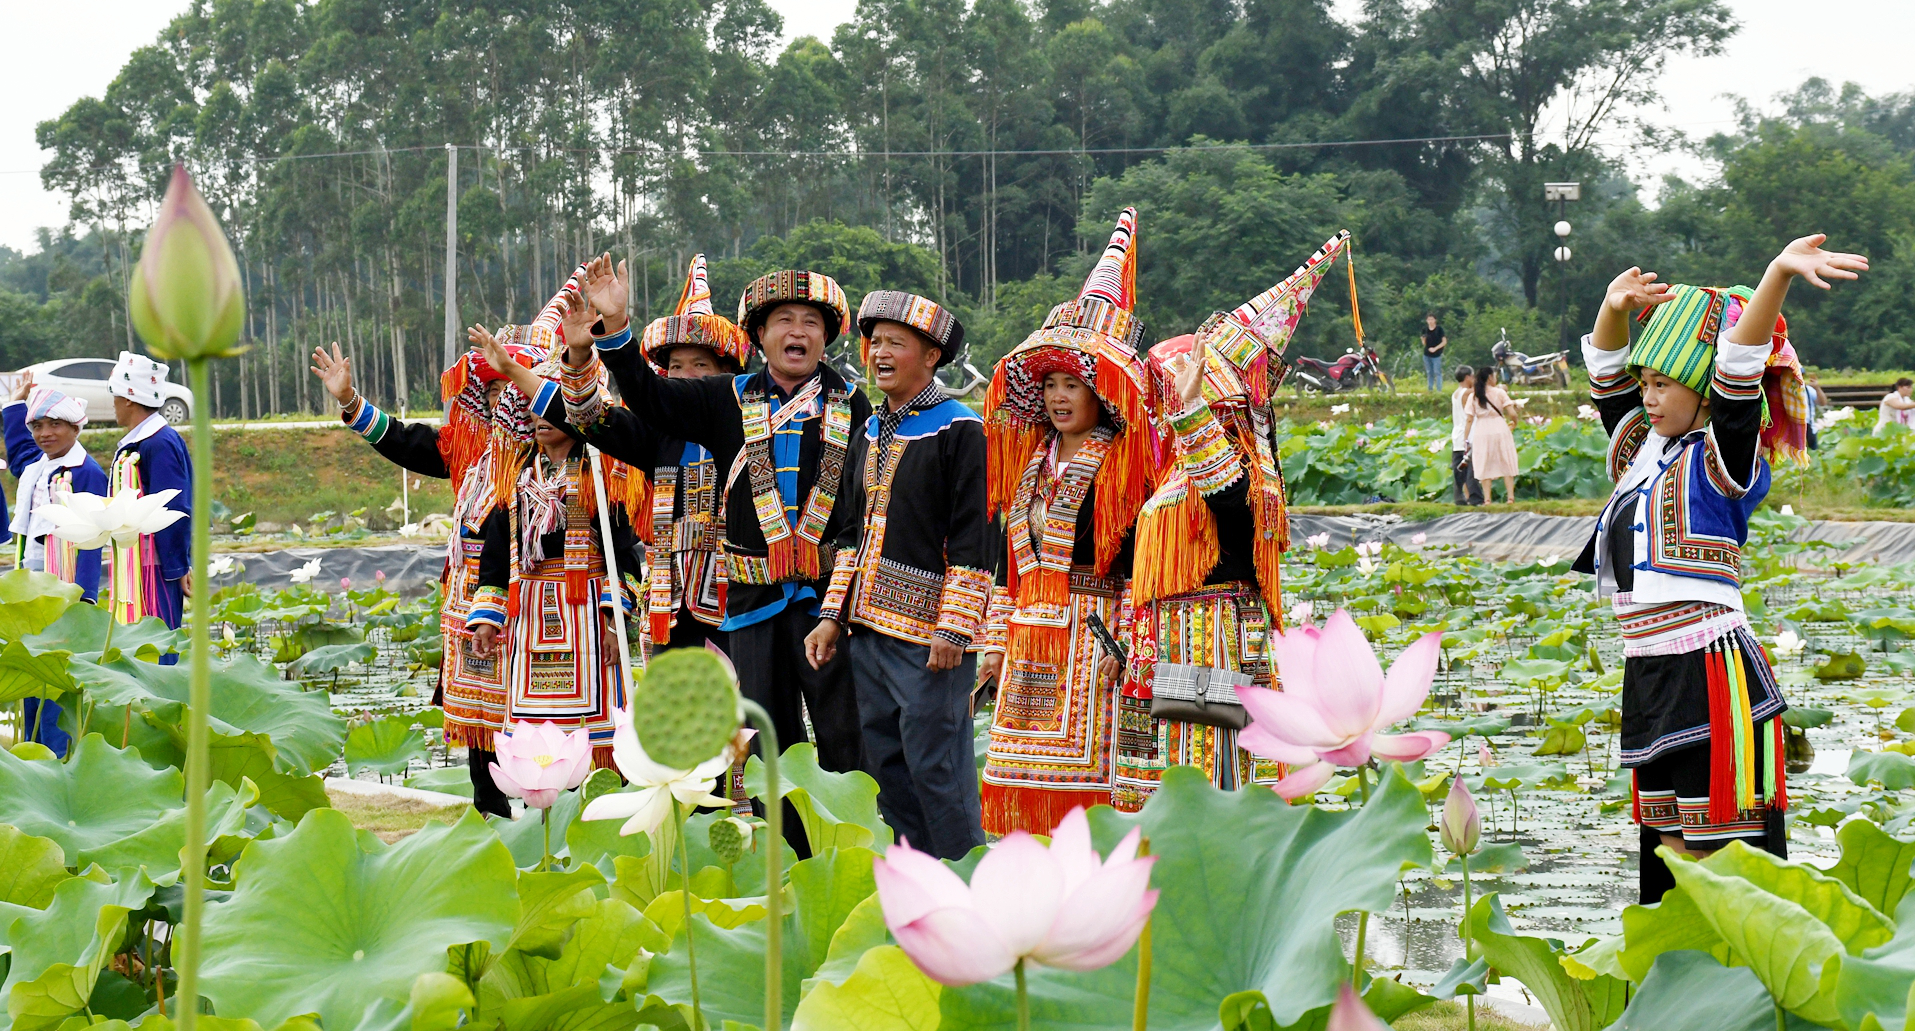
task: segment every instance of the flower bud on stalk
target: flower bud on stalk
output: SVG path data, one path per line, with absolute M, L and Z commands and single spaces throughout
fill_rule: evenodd
M 1473 797 L 1459 776 L 1454 778 L 1444 806 L 1439 826 L 1440 837 L 1445 848 L 1457 856 L 1468 856 L 1476 850 L 1480 839 L 1481 817 Z
M 176 167 L 158 216 L 146 236 L 141 258 L 129 284 L 129 312 L 133 324 L 153 354 L 164 359 L 201 359 L 233 355 L 244 317 L 242 285 L 233 251 L 218 222 L 182 165 Z

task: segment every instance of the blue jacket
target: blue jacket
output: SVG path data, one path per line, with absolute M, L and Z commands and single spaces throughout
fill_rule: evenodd
M 191 567 L 192 467 L 187 448 L 181 436 L 169 425 L 162 425 L 159 429 L 140 441 L 122 445 L 116 452 L 114 461 L 116 466 L 131 456 L 136 456 L 142 495 L 173 489 L 181 491 L 165 506 L 188 515 L 152 537 L 163 580 L 177 580 L 186 576 Z

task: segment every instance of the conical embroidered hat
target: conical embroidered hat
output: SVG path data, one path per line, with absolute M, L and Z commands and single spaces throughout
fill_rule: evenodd
M 1348 253 L 1352 236 L 1346 229 L 1335 234 L 1303 264 L 1281 282 L 1227 312 L 1217 312 L 1200 327 L 1196 334 L 1206 356 L 1208 382 L 1213 388 L 1233 376 L 1239 381 L 1239 389 L 1223 391 L 1225 402 L 1247 398 L 1259 406 L 1268 400 L 1267 364 L 1271 357 L 1281 358 L 1318 286 L 1339 257 Z
M 749 338 L 732 321 L 714 312 L 708 278 L 706 256 L 701 253 L 692 257 L 684 287 L 673 315 L 653 320 L 645 329 L 641 346 L 647 357 L 657 366 L 666 366 L 672 349 L 688 346 L 708 348 L 734 372 L 742 370 L 750 350 Z

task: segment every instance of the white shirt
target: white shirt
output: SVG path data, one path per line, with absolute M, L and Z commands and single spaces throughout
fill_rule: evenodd
M 123 450 L 129 446 L 140 442 L 152 436 L 168 424 L 163 415 L 156 411 L 122 437 L 117 446 L 117 450 Z
M 1467 421 L 1464 400 L 1466 393 L 1465 389 L 1459 386 L 1452 394 L 1451 403 L 1452 430 L 1451 437 L 1451 451 L 1464 451 L 1468 443 L 1465 433 Z
M 1904 425 L 1911 425 L 1911 415 L 1915 415 L 1915 404 L 1904 406 L 1897 405 L 1892 402 L 1902 398 L 1898 390 L 1890 390 L 1878 405 L 1878 426 L 1894 423 Z

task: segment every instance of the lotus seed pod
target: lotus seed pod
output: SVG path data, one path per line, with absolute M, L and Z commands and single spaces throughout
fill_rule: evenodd
M 741 722 L 735 677 L 722 659 L 707 650 L 687 648 L 667 651 L 652 660 L 635 689 L 634 712 L 640 714 L 635 726 L 641 745 L 651 759 L 671 769 L 690 770 L 721 754 Z
M 599 796 L 616 792 L 621 786 L 619 775 L 611 769 L 600 768 L 593 771 L 581 785 L 580 805 L 583 806 Z
M 754 830 L 751 824 L 735 816 L 715 821 L 710 827 L 708 838 L 710 847 L 719 860 L 728 866 L 737 862 L 751 846 Z

